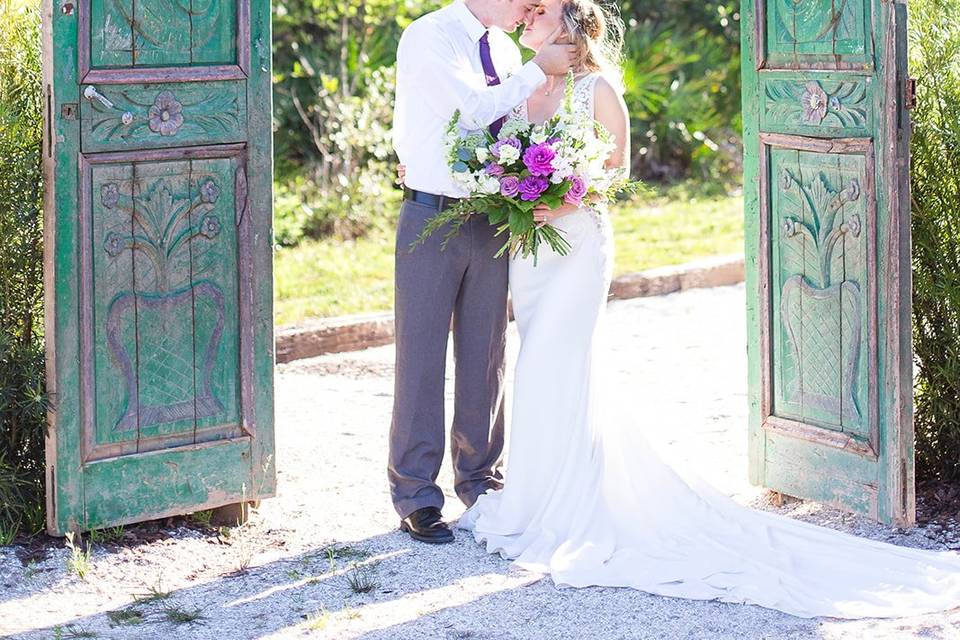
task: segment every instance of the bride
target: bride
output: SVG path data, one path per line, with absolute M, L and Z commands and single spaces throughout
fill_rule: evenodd
M 510 287 L 521 343 L 517 364 L 505 487 L 484 493 L 458 522 L 489 550 L 530 569 L 550 574 L 557 585 L 630 587 L 665 596 L 755 604 L 799 616 L 888 617 L 939 611 L 960 605 L 960 555 L 914 550 L 860 538 L 740 506 L 694 477 L 679 476 L 628 423 L 600 415 L 610 404 L 600 402 L 595 351 L 614 260 L 611 230 L 605 215 L 590 208 L 563 207 L 557 210 L 537 210 L 537 220 L 562 228 L 573 249 L 564 257 L 543 250 L 535 267 L 531 259 L 514 258 L 510 265 Z M 629 122 L 619 88 L 622 25 L 591 0 L 546 0 L 523 32 L 522 44 L 534 50 L 562 23 L 568 39 L 580 49 L 573 103 L 600 122 L 615 136 L 618 145 L 606 164 L 610 167 L 629 167 Z M 554 77 L 513 114 L 539 124 L 553 116 L 563 99 L 563 78 Z

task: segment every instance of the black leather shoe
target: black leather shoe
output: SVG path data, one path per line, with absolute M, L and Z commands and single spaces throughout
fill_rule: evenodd
M 440 509 L 433 507 L 426 507 L 418 510 L 401 520 L 400 530 L 409 534 L 414 539 L 422 542 L 436 544 L 449 543 L 454 541 L 454 535 L 442 518 Z

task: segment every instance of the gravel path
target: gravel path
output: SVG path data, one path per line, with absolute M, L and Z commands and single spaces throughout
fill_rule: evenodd
M 656 597 L 622 588 L 556 589 L 549 580 L 511 568 L 507 562 L 487 555 L 461 531 L 456 544 L 437 547 L 417 545 L 398 532 L 385 483 L 386 436 L 392 397 L 392 346 L 292 363 L 277 369 L 279 497 L 264 502 L 247 526 L 219 532 L 182 518 L 127 528 L 118 543 L 95 544 L 85 580 L 66 570 L 70 553 L 60 540 L 46 539 L 31 547 L 0 547 L 0 633 L 12 638 L 238 639 L 243 638 L 484 639 L 863 638 L 960 638 L 960 611 L 895 621 L 804 620 L 756 607 Z M 794 501 L 777 508 L 746 482 L 744 291 L 742 285 L 611 303 L 608 324 L 617 346 L 611 353 L 615 373 L 607 382 L 645 414 L 650 439 L 658 443 L 675 465 L 695 465 L 701 474 L 738 501 L 868 537 L 925 548 L 960 548 L 952 520 L 907 531 L 892 530 L 834 510 Z M 450 469 L 445 467 L 439 482 L 449 492 L 445 516 L 455 519 L 463 509 L 452 493 Z M 167 597 L 134 603 L 152 590 Z M 510 333 L 511 355 L 517 348 L 516 334 Z

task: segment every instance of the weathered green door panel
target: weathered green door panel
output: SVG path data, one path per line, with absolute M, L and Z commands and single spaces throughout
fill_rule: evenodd
M 756 6 L 759 10 L 756 15 L 766 17 L 765 24 L 758 31 L 768 67 L 803 68 L 866 68 L 872 65 L 873 43 L 871 36 L 871 6 L 878 0 L 761 0 Z
M 272 269 L 272 177 L 269 1 L 263 0 L 177 4 L 119 0 L 81 0 L 75 12 L 63 12 L 49 0 L 45 3 L 44 72 L 49 95 L 46 170 L 48 381 L 53 396 L 48 443 L 48 530 L 52 533 L 137 521 L 274 495 Z M 256 47 L 256 65 L 250 65 L 250 50 Z
M 878 492 L 876 465 L 870 458 L 834 447 L 801 441 L 790 435 L 781 435 L 774 431 L 768 434 L 765 451 L 767 475 L 767 482 L 785 494 L 799 496 L 836 507 L 861 513 L 877 513 Z M 831 471 L 829 482 L 824 482 L 822 476 L 810 470 L 827 466 Z
M 139 521 L 146 512 L 157 518 L 208 508 L 206 505 L 236 503 L 250 497 L 251 491 L 243 484 L 248 481 L 250 466 L 250 442 L 248 437 L 236 440 L 217 442 L 165 451 L 159 451 L 135 457 L 126 456 L 93 462 L 84 467 L 85 526 L 92 529 Z M 130 492 L 131 486 L 138 487 L 135 495 Z
M 909 121 L 902 103 L 906 74 L 904 6 L 889 0 L 744 0 L 743 29 L 746 267 L 748 293 L 750 430 L 750 475 L 752 482 L 795 496 L 831 503 L 887 522 L 908 523 L 913 519 L 912 411 L 910 402 L 909 259 L 908 160 Z
M 76 10 L 67 16 L 77 24 L 79 35 L 74 49 L 80 78 L 85 83 L 179 82 L 253 79 L 260 74 L 248 70 L 251 41 L 264 43 L 263 32 L 251 32 L 250 4 L 259 12 L 258 0 L 192 0 L 188 3 L 157 0 L 78 0 Z M 269 59 L 260 69 L 269 68 Z
M 239 1 L 235 0 L 193 0 L 189 2 L 161 0 L 80 0 L 80 12 L 89 7 L 90 65 L 92 69 L 144 66 L 165 66 L 175 64 L 236 64 L 238 47 L 234 36 Z
M 861 355 L 867 353 L 866 294 L 870 285 L 855 264 L 862 259 L 862 247 L 874 239 L 866 237 L 874 225 L 868 215 L 873 194 L 864 192 L 869 163 L 866 155 L 822 153 L 772 146 L 768 173 L 778 178 L 770 187 L 770 209 L 774 270 L 772 317 L 774 386 L 773 415 L 795 419 L 838 431 L 855 431 L 868 422 L 862 411 L 868 389 L 860 373 L 864 370 Z
M 242 142 L 246 135 L 246 87 L 244 82 L 226 81 L 197 83 L 173 83 L 138 85 L 123 84 L 113 85 L 83 85 L 80 92 L 95 91 L 99 96 L 81 103 L 80 108 L 82 151 L 86 153 L 150 147 L 155 148 L 190 145 Z
M 86 459 L 113 455 L 125 449 L 105 445 L 131 442 L 140 451 L 242 435 L 239 386 L 239 295 L 237 274 L 241 256 L 249 256 L 253 248 L 238 243 L 236 174 L 244 168 L 242 146 L 191 148 L 191 155 L 223 156 L 177 160 L 178 150 L 169 150 L 147 162 L 142 152 L 81 157 L 81 179 L 89 187 L 90 201 L 81 201 L 81 233 L 88 239 L 81 248 L 82 291 L 90 296 L 89 330 L 80 340 L 91 345 L 93 358 L 81 361 L 82 377 L 92 404 Z
M 768 72 L 760 76 L 762 102 L 760 113 L 760 129 L 767 132 L 804 135 L 819 137 L 869 137 L 876 118 L 874 107 L 873 89 L 874 85 L 871 77 L 848 72 L 823 72 L 809 79 L 798 77 L 795 72 Z

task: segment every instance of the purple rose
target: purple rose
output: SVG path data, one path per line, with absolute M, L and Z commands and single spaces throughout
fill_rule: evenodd
M 579 176 L 573 176 L 571 179 L 571 185 L 564 197 L 565 203 L 577 206 L 580 205 L 587 191 L 587 185 L 583 178 Z
M 523 148 L 520 140 L 515 137 L 510 137 L 496 142 L 490 149 L 493 155 L 499 158 L 500 154 L 500 149 L 504 146 L 509 146 L 513 147 L 519 151 Z
M 549 183 L 545 178 L 536 176 L 530 176 L 525 178 L 520 182 L 519 191 L 521 195 L 521 199 L 527 201 L 536 201 L 549 187 Z
M 505 171 L 504 167 L 498 164 L 494 163 L 490 163 L 486 166 L 485 170 L 488 175 L 499 177 L 503 175 Z
M 500 182 L 500 194 L 506 197 L 514 197 L 520 191 L 520 180 L 515 176 L 504 176 Z
M 549 176 L 554 170 L 552 162 L 556 155 L 555 152 L 549 144 L 543 143 L 531 147 L 523 154 L 523 161 L 533 176 Z

